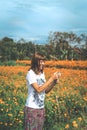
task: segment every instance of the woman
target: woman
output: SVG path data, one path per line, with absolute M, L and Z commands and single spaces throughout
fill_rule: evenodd
M 41 130 L 43 129 L 44 121 L 45 110 L 44 109 L 44 103 L 45 93 L 48 93 L 54 86 L 57 82 L 59 76 L 58 75 L 56 71 L 51 77 L 50 77 L 48 81 L 45 80 L 44 69 L 45 62 L 44 64 L 45 59 L 42 55 L 38 54 L 34 54 L 34 55 L 31 62 L 31 68 L 28 70 L 26 78 L 28 90 L 28 95 L 25 106 L 25 130 Z

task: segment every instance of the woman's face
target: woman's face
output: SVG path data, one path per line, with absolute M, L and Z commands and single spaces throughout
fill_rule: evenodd
M 42 71 L 43 70 L 45 65 L 45 61 L 44 60 L 40 60 L 40 70 Z

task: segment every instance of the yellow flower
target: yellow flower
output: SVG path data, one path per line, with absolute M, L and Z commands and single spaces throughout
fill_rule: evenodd
M 3 108 L 0 110 L 3 111 Z
M 69 124 L 66 124 L 65 129 L 68 129 L 69 128 Z
M 8 112 L 8 109 L 5 111 Z
M 7 126 L 9 124 L 6 123 L 3 125 Z
M 21 111 L 20 110 L 20 114 L 23 114 L 25 112 Z
M 76 121 L 73 121 L 72 124 L 76 124 Z
M 12 114 L 8 114 L 8 116 L 12 117 Z
M 19 119 L 19 123 L 22 123 L 21 119 L 20 121 Z
M 3 104 L 4 104 L 4 102 L 1 98 L 0 100 L 0 103 Z
M 78 124 L 73 124 L 73 127 L 77 128 L 78 126 Z
M 13 102 L 16 104 L 14 105 L 18 105 L 18 102 L 17 101 Z
M 64 116 L 67 117 L 67 115 L 68 114 L 64 113 Z
M 73 127 L 77 128 L 78 126 L 77 122 L 75 121 L 72 122 Z
M 8 125 L 12 126 L 14 124 L 11 123 Z
M 87 97 L 83 97 L 84 100 L 87 101 Z
M 3 124 L 1 121 L 0 124 Z
M 77 120 L 82 121 L 82 118 L 80 117 L 77 118 L 79 119 Z

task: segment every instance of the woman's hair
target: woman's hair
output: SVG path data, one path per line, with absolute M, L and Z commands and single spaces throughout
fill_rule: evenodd
M 40 71 L 40 60 L 45 60 L 45 57 L 42 55 L 38 53 L 35 53 L 32 58 L 31 63 L 31 68 L 37 75 Z

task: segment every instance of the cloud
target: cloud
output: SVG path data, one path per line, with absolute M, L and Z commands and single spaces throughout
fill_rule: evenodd
M 31 38 L 32 39 L 33 39 L 32 37 L 34 37 L 39 40 L 40 39 L 36 38 L 39 35 L 49 34 L 50 31 L 72 31 L 72 30 L 76 32 L 79 31 L 86 31 L 87 25 L 87 9 L 86 4 L 87 6 L 87 0 L 47 0 L 48 1 L 44 0 L 11 0 L 4 0 L 0 2 L 0 36 L 5 35 L 10 35 L 14 37 L 26 37 L 26 38 L 30 36 Z
M 86 33 L 87 33 L 87 28 L 83 29 L 85 28 L 74 28 L 73 27 L 72 32 L 77 33 L 81 33 L 79 34 Z

